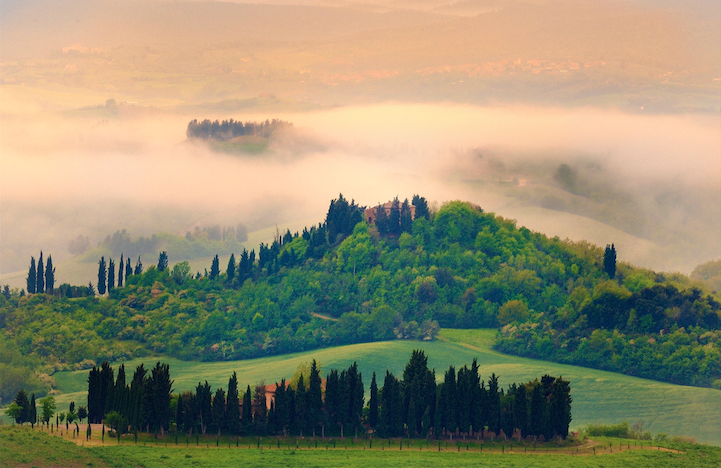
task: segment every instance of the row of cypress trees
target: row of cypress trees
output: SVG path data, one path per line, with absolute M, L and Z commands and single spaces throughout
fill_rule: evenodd
M 43 265 L 43 254 L 41 250 L 38 261 L 36 266 L 35 258 L 31 256 L 31 261 L 27 278 L 26 279 L 26 286 L 28 294 L 41 293 L 46 292 L 44 293 L 52 294 L 54 290 L 55 276 L 56 269 L 53 266 L 51 254 L 48 256 L 47 263 Z
M 482 432 L 510 436 L 518 430 L 522 436 L 567 437 L 571 417 L 570 382 L 547 375 L 530 382 L 510 385 L 507 390 L 500 388 L 496 374 L 492 374 L 487 384 L 479 377 L 477 360 L 457 370 L 452 365 L 444 374 L 443 383 L 436 383 L 435 370 L 428 368 L 427 358 L 422 350 L 415 350 L 400 379 L 387 370 L 380 389 L 374 372 L 370 385 L 370 398 L 366 407 L 362 376 L 356 363 L 340 371 L 333 369 L 326 376 L 324 391 L 318 364 L 313 360 L 307 378 L 302 373 L 293 386 L 284 380 L 275 384 L 274 395 L 267 404 L 266 386 L 262 383 L 240 395 L 236 372 L 230 377 L 227 388 L 212 389 L 207 381 L 198 384 L 194 391 L 186 391 L 173 396 L 168 364 L 158 363 L 149 375 L 141 364 L 136 370 L 130 385 L 125 384 L 125 367 L 119 367 L 117 379 L 113 379 L 113 369 L 106 363 L 92 370 L 89 377 L 88 408 L 90 422 L 99 422 L 111 412 L 122 418 L 122 429 L 162 432 L 172 427 L 189 435 L 210 433 L 242 435 L 258 434 L 299 435 L 346 435 L 354 431 L 370 429 L 382 437 L 440 437 L 455 434 L 477 435 Z
M 110 258 L 107 264 L 103 255 L 99 261 L 97 288 L 98 294 L 102 295 L 116 287 L 116 271 L 115 262 Z M 124 282 L 132 274 L 138 274 L 142 273 L 143 265 L 139 256 L 135 268 L 132 267 L 130 259 L 125 260 L 121 252 L 120 262 L 117 271 L 117 287 L 122 287 Z

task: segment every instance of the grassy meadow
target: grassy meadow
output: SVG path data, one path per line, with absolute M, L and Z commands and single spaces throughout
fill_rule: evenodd
M 297 466 L 326 467 L 410 466 L 419 467 L 598 467 L 712 467 L 721 464 L 721 448 L 683 443 L 645 443 L 640 447 L 637 441 L 599 438 L 580 441 L 573 446 L 554 447 L 552 443 L 534 448 L 531 443 L 524 445 L 486 441 L 482 444 L 461 442 L 407 441 L 377 441 L 345 439 L 239 439 L 221 439 L 217 445 L 212 437 L 199 442 L 179 440 L 177 446 L 171 435 L 159 440 L 141 436 L 136 443 L 129 435 L 119 444 L 108 436 L 102 442 L 96 432 L 92 440 L 54 436 L 38 428 L 0 426 L 0 467 L 30 466 L 43 467 L 109 466 L 114 467 L 235 467 Z
M 142 362 L 151 367 L 158 359 L 170 364 L 171 376 L 174 380 L 173 391 L 192 390 L 200 380 L 208 380 L 212 387 L 226 386 L 232 371 L 237 371 L 241 388 L 261 382 L 272 383 L 283 378 L 290 378 L 299 364 L 315 359 L 322 363 L 324 374 L 328 369 L 346 367 L 357 360 L 367 390 L 373 371 L 379 376 L 387 369 L 400 376 L 413 349 L 422 348 L 429 357 L 429 365 L 436 368 L 437 378 L 442 379 L 442 372 L 450 365 L 460 366 L 471 363 L 473 357 L 478 359 L 482 378 L 486 379 L 493 373 L 499 374 L 502 387 L 514 382 L 527 381 L 545 374 L 560 375 L 571 382 L 573 402 L 573 420 L 570 428 L 575 429 L 593 423 L 645 422 L 646 428 L 655 433 L 693 437 L 700 442 L 721 446 L 721 391 L 712 389 L 680 386 L 585 368 L 505 355 L 491 350 L 495 331 L 442 329 L 438 340 L 432 342 L 400 341 L 366 343 L 250 360 L 222 362 L 186 362 L 175 359 L 151 357 L 126 361 L 126 371 L 130 376 L 135 366 Z M 57 398 L 59 409 L 65 411 L 70 401 L 84 402 L 88 370 L 54 373 L 58 389 L 62 392 Z

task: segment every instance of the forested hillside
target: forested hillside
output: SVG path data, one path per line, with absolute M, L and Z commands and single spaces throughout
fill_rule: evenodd
M 548 238 L 467 203 L 451 202 L 431 214 L 423 197 L 414 196 L 415 220 L 409 217 L 411 203 L 395 201 L 388 214 L 377 210 L 374 226 L 363 221 L 364 208 L 341 197 L 331 202 L 325 221 L 300 233 L 287 232 L 269 245 L 231 257 L 224 272 L 217 256 L 206 275 L 191 272 L 187 261 L 168 266 L 174 252 L 163 253 L 157 266 L 117 274 L 125 283 L 119 288 L 101 260 L 98 277 L 107 283 L 108 297 L 64 298 L 49 294 L 7 295 L 0 298 L 1 348 L 11 349 L 2 356 L 0 372 L 18 376 L 13 385 L 3 384 L 1 399 L 12 397 L 28 374 L 23 369 L 87 368 L 103 360 L 116 360 L 153 352 L 190 360 L 229 360 L 277 354 L 342 344 L 391 339 L 433 339 L 439 326 L 464 328 L 503 327 L 499 347 L 507 352 L 597 367 L 679 383 L 706 386 L 721 384 L 719 303 L 695 289 L 681 276 L 671 278 L 617 262 L 597 246 Z

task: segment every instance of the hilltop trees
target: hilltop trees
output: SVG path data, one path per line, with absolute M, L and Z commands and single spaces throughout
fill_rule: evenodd
M 104 295 L 107 289 L 107 268 L 106 263 L 104 257 L 101 257 L 98 263 L 99 266 L 98 271 L 97 290 L 99 295 Z
M 52 294 L 54 290 L 55 278 L 55 268 L 53 267 L 52 258 L 49 254 L 45 270 L 45 293 Z
M 34 257 L 31 257 L 31 263 L 29 269 L 28 275 L 26 281 L 26 289 L 29 294 L 34 294 L 36 291 L 36 285 L 37 277 L 36 266 Z
M 45 291 L 45 277 L 43 263 L 43 254 L 41 250 L 37 265 L 36 285 L 36 292 L 41 293 Z
M 614 244 L 606 245 L 603 261 L 604 271 L 606 272 L 610 279 L 614 279 L 616 274 L 616 252 Z

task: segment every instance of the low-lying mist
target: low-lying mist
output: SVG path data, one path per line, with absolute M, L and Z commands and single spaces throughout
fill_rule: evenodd
M 0 133 L 0 273 L 21 272 L 41 249 L 57 263 L 69 258 L 68 241 L 81 235 L 90 237 L 91 247 L 116 230 L 126 228 L 134 236 L 170 231 L 182 235 L 196 225 L 245 223 L 251 230 L 274 226 L 295 226 L 322 221 L 330 199 L 341 193 L 365 206 L 418 193 L 439 203 L 453 199 L 469 200 L 531 228 L 562 237 L 585 239 L 601 244 L 616 242 L 620 259 L 659 269 L 689 272 L 697 263 L 721 257 L 721 135 L 718 115 L 635 115 L 592 108 L 580 109 L 389 104 L 290 114 L 180 115 L 156 113 L 133 119 L 105 119 L 69 118 L 59 114 L 5 115 Z M 278 139 L 266 153 L 254 155 L 223 154 L 186 141 L 185 131 L 190 118 L 229 118 L 246 121 L 276 118 L 291 121 L 304 139 Z M 62 268 L 58 268 L 58 280 L 63 283 Z

